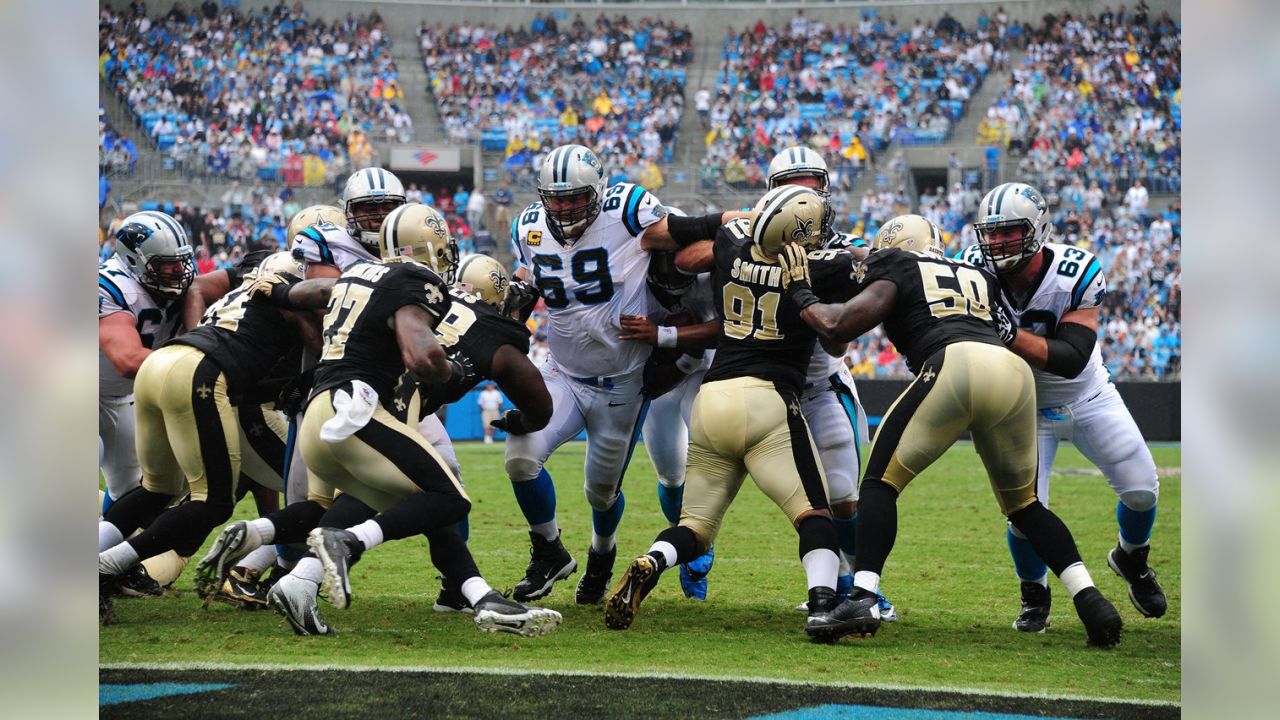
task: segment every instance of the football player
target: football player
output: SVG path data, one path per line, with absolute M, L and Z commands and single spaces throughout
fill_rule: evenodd
M 506 470 L 519 504 L 530 526 L 531 560 L 512 597 L 522 601 L 544 597 L 556 583 L 577 570 L 577 563 L 560 541 L 553 481 L 543 465 L 552 451 L 587 429 L 584 491 L 592 510 L 593 530 L 586 568 L 577 588 L 576 601 L 581 604 L 599 603 L 608 587 L 616 552 L 616 533 L 625 505 L 620 486 L 648 406 L 642 374 L 651 349 L 641 342 L 620 339 L 620 316 L 648 314 L 644 279 L 648 266 L 647 242 L 662 242 L 674 250 L 672 216 L 654 196 L 638 185 L 623 182 L 608 189 L 603 168 L 595 153 L 581 145 L 564 145 L 551 150 L 538 173 L 538 192 L 542 200 L 527 207 L 512 224 L 512 241 L 520 280 L 528 279 L 540 292 L 548 310 L 550 357 L 541 369 L 555 408 L 551 422 L 541 431 L 509 438 L 506 445 Z M 684 224 L 695 231 L 721 219 L 719 213 L 713 218 L 691 218 Z
M 606 602 L 605 623 L 610 629 L 626 629 L 631 625 L 642 601 L 652 591 L 664 569 L 700 556 L 713 543 L 725 513 L 748 473 L 787 516 L 799 535 L 799 554 L 809 582 L 809 611 L 805 631 L 816 641 L 832 642 L 856 628 L 834 620 L 839 547 L 824 488 L 825 479 L 800 406 L 800 393 L 815 336 L 783 294 L 783 271 L 777 255 L 788 242 L 816 246 L 827 204 L 811 189 L 782 186 L 763 195 L 750 220 L 738 219 L 723 225 L 715 238 L 713 284 L 717 309 L 723 318 L 716 354 L 694 401 L 684 498 L 679 525 L 660 532 L 647 553 L 635 558 Z M 823 251 L 847 260 L 824 264 L 819 286 L 836 290 L 853 261 L 846 252 Z
M 143 475 L 141 487 L 126 494 L 108 509 L 99 525 L 100 547 L 99 564 L 100 594 L 108 594 L 117 579 L 144 559 L 172 550 L 183 558 L 192 555 L 212 529 L 232 515 L 236 499 L 236 481 L 240 474 L 242 433 L 235 408 L 243 404 L 262 404 L 257 383 L 262 367 L 272 367 L 301 341 L 298 317 L 251 297 L 248 287 L 261 277 L 302 279 L 304 265 L 286 252 L 270 256 L 239 288 L 208 309 L 212 321 L 176 338 L 147 357 L 137 373 L 137 451 Z M 189 501 L 166 509 L 184 487 L 189 489 Z M 146 527 L 139 535 L 129 537 L 135 530 Z
M 144 211 L 126 217 L 115 234 L 115 254 L 99 266 L 99 429 L 100 467 L 107 486 L 102 505 L 104 513 L 119 498 L 141 485 L 142 474 L 136 453 L 134 393 L 134 378 L 147 356 L 179 331 L 182 303 L 196 275 L 194 254 L 183 227 L 172 217 L 159 211 Z M 127 595 L 160 594 L 162 583 L 153 580 L 143 566 L 137 565 L 115 587 Z M 152 562 L 162 581 L 171 581 L 185 563 L 175 555 L 170 552 Z M 112 533 L 100 537 L 99 552 L 118 542 Z
M 837 585 L 837 598 L 842 601 L 850 593 L 852 586 L 851 564 L 855 555 L 855 530 L 857 518 L 858 480 L 861 470 L 860 443 L 868 434 L 866 415 L 861 406 L 852 376 L 843 360 L 848 343 L 830 346 L 815 342 L 802 393 L 802 410 L 813 435 L 827 479 L 828 498 L 841 547 L 841 570 Z M 780 151 L 769 164 L 768 189 L 789 185 L 811 188 L 828 203 L 822 222 L 819 249 L 850 249 L 855 259 L 865 258 L 868 245 L 865 240 L 849 233 L 837 232 L 833 226 L 834 211 L 830 204 L 830 189 L 827 165 L 820 154 L 807 147 L 795 146 Z M 891 622 L 897 620 L 897 611 L 888 600 L 882 598 L 880 608 L 882 621 Z
M 1072 598 L 1092 646 L 1110 647 L 1119 642 L 1122 621 L 1114 606 L 1095 587 L 1066 525 L 1035 498 L 1035 389 L 1029 366 L 1003 347 L 997 324 L 1006 328 L 1010 320 L 999 308 L 999 287 L 991 274 L 945 257 L 937 227 L 918 215 L 905 215 L 887 221 L 876 237 L 874 252 L 850 274 L 857 295 L 842 304 L 823 304 L 810 286 L 808 257 L 798 245 L 789 245 L 781 260 L 788 279 L 787 296 L 801 311 L 801 318 L 827 341 L 848 342 L 883 322 L 887 337 L 905 357 L 916 378 L 885 415 L 877 431 L 862 484 L 853 596 L 833 612 L 833 617 L 853 623 L 864 633 L 874 634 L 881 621 L 876 593 L 883 566 L 897 534 L 897 498 L 910 481 L 943 454 L 967 429 L 971 434 L 1003 513 L 1047 561 Z
M 995 270 L 1012 320 L 1010 349 L 1029 363 L 1036 383 L 1038 456 L 1037 498 L 1048 506 L 1051 471 L 1060 440 L 1069 440 L 1100 469 L 1117 496 L 1118 544 L 1107 555 L 1107 564 L 1127 582 L 1132 604 L 1143 616 L 1157 618 L 1165 614 L 1167 599 L 1148 563 L 1149 544 L 1156 515 L 1159 486 L 1154 460 L 1138 428 L 1102 363 L 1098 343 L 1099 307 L 1107 286 L 1098 258 L 1082 248 L 1050 242 L 1053 228 L 1044 195 L 1024 183 L 1005 183 L 988 192 L 979 207 L 979 221 L 974 224 L 980 242 L 963 251 L 965 261 Z M 1021 584 L 1022 607 L 1013 628 L 1025 632 L 1044 632 L 1048 625 L 1051 600 L 1045 563 L 1012 523 L 1007 527 L 1007 540 Z
M 469 551 L 457 533 L 440 533 L 465 518 L 472 504 L 451 469 L 420 433 L 388 411 L 398 379 L 407 371 L 418 381 L 441 384 L 469 373 L 461 363 L 448 357 L 432 329 L 451 313 L 452 300 L 442 279 L 399 247 L 382 247 L 384 263 L 355 263 L 332 284 L 320 279 L 294 287 L 263 280 L 257 288 L 282 307 L 328 307 L 324 323 L 324 345 L 298 438 L 314 495 L 341 490 L 307 539 L 311 552 L 268 591 L 268 602 L 301 636 L 332 632 L 317 613 L 317 596 L 322 583 L 329 603 L 345 609 L 351 600 L 349 569 L 365 551 L 386 541 L 426 534 L 433 538 L 433 558 L 447 578 L 458 583 L 468 602 L 475 608 L 475 624 L 482 630 L 511 632 L 529 636 L 548 633 L 561 621 L 558 613 L 510 601 L 494 591 L 479 574 Z M 453 540 L 450 546 L 437 552 L 434 546 Z

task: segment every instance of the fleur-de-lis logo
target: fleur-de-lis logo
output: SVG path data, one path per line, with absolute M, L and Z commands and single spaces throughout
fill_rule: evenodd
M 505 294 L 509 281 L 505 275 L 495 270 L 494 271 L 490 271 L 489 276 L 493 284 L 495 291 L 499 294 Z
M 447 237 L 447 228 L 437 215 L 432 214 L 427 216 L 425 220 L 426 226 L 441 237 Z
M 864 280 L 867 273 L 866 263 L 860 262 L 855 264 L 849 276 L 857 283 L 861 285 Z
M 436 304 L 441 302 L 444 296 L 440 289 L 435 285 L 430 283 L 424 284 L 425 290 L 425 297 L 429 304 Z
M 797 225 L 792 231 L 790 235 L 792 241 L 802 243 L 806 242 L 813 234 L 813 229 L 814 223 L 813 219 L 804 219 L 796 218 Z

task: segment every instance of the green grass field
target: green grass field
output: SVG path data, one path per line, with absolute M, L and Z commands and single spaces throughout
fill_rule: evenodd
M 601 607 L 578 607 L 572 603 L 576 574 L 541 603 L 564 613 L 564 624 L 550 636 L 533 639 L 478 633 L 467 617 L 432 612 L 437 585 L 423 539 L 390 544 L 369 552 L 353 572 L 354 602 L 346 612 L 321 604 L 321 615 L 340 632 L 337 637 L 299 638 L 271 611 L 250 612 L 219 604 L 203 610 L 192 589 L 190 567 L 166 598 L 117 601 L 120 624 L 100 630 L 101 663 L 205 663 L 561 670 L 609 674 L 669 674 L 985 691 L 989 692 L 1179 702 L 1181 677 L 1180 509 L 1180 448 L 1159 446 L 1152 450 L 1164 475 L 1151 559 L 1169 596 L 1170 612 L 1160 620 L 1143 619 L 1129 603 L 1123 582 L 1106 567 L 1104 555 L 1116 540 L 1115 495 L 1075 449 L 1065 446 L 1058 456 L 1051 506 L 1069 523 L 1096 583 L 1120 609 L 1126 623 L 1122 644 L 1111 652 L 1088 648 L 1070 601 L 1057 583 L 1051 629 L 1044 636 L 1015 633 L 1010 626 L 1019 606 L 1018 588 L 1004 542 L 1004 523 L 972 445 L 959 444 L 912 485 L 899 501 L 899 539 L 885 571 L 883 588 L 903 617 L 870 640 L 845 639 L 833 647 L 810 644 L 802 630 L 803 615 L 792 609 L 806 594 L 794 533 L 784 516 L 752 485 L 745 486 L 724 522 L 705 604 L 683 598 L 675 571 L 666 575 L 629 632 L 607 631 Z M 503 472 L 502 445 L 461 444 L 458 453 L 473 503 L 471 545 L 481 570 L 494 587 L 509 589 L 522 574 L 527 558 L 526 528 Z M 620 531 L 617 579 L 629 558 L 644 551 L 665 522 L 657 505 L 654 476 L 646 455 L 637 449 L 624 486 L 629 505 Z M 581 488 L 584 444 L 565 445 L 547 464 L 557 483 L 560 522 L 567 546 L 584 566 L 591 519 Z M 237 512 L 252 513 L 248 499 Z

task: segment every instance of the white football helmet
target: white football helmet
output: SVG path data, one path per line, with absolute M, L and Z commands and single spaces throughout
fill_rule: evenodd
M 816 187 L 811 187 L 828 205 L 822 222 L 821 239 L 827 239 L 833 235 L 834 211 L 830 204 L 830 189 L 829 174 L 826 162 L 819 153 L 807 147 L 793 146 L 782 150 L 772 159 L 768 167 L 768 180 L 767 189 L 771 190 L 787 184 L 800 184 L 799 178 L 814 178 L 817 182 Z
M 506 302 L 510 285 L 510 279 L 502 264 L 487 255 L 473 254 L 464 259 L 458 268 L 456 285 L 460 290 L 476 296 L 486 303 L 502 311 Z
M 346 226 L 347 222 L 345 214 L 342 209 L 329 205 L 313 205 L 300 210 L 290 221 L 287 228 L 287 236 L 290 241 L 304 229 L 311 226 L 325 224 L 330 224 L 340 227 Z
M 384 261 L 407 258 L 426 265 L 449 284 L 453 284 L 458 264 L 459 252 L 457 244 L 451 234 L 444 216 L 434 208 L 424 204 L 412 203 L 395 208 L 383 221 L 379 234 L 380 241 L 379 254 Z
M 750 226 L 751 238 L 765 257 L 776 258 L 786 244 L 798 243 L 807 249 L 814 249 L 821 240 L 820 229 L 827 204 L 814 190 L 800 186 L 785 185 L 767 192 L 759 201 L 753 210 Z
M 549 153 L 538 173 L 538 192 L 543 204 L 550 232 L 563 245 L 579 238 L 600 213 L 607 182 L 602 164 L 594 152 L 585 146 L 575 144 L 557 147 Z
M 349 177 L 344 187 L 341 198 L 346 219 L 348 233 L 375 254 L 379 251 L 379 230 L 386 215 L 406 202 L 405 190 L 400 180 L 393 174 L 381 168 L 372 167 L 359 170 Z
M 194 280 L 196 273 L 194 252 L 185 231 L 179 222 L 168 214 L 157 211 L 142 211 L 127 217 L 115 234 L 115 252 L 138 282 L 152 292 L 175 297 L 184 293 Z
M 941 232 L 937 225 L 923 216 L 912 214 L 896 216 L 882 225 L 874 240 L 873 248 L 877 250 L 892 248 L 897 248 L 905 251 L 924 252 L 940 257 L 945 257 L 945 249 Z
M 982 200 L 978 208 L 978 219 L 974 226 L 984 258 L 998 274 L 1010 274 L 1021 270 L 1051 237 L 1053 228 L 1046 201 L 1040 192 L 1027 184 L 1013 182 L 1000 185 L 990 191 Z M 1020 231 L 1020 239 L 995 242 L 988 239 L 989 234 L 1011 229 Z

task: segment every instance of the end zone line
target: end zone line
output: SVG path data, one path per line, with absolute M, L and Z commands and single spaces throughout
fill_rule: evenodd
M 972 696 L 983 696 L 1030 700 L 1054 700 L 1103 703 L 1139 706 L 1181 708 L 1180 702 L 1046 693 L 1019 693 L 1003 690 L 942 686 L 922 686 L 815 680 L 797 680 L 761 677 L 741 677 L 678 673 L 592 672 L 580 670 L 514 669 L 481 667 L 440 667 L 423 665 L 388 666 L 313 664 L 186 662 L 118 662 L 99 664 L 99 670 L 177 671 L 240 671 L 365 672 L 467 674 L 510 676 L 532 676 L 609 677 L 633 679 L 685 680 L 811 687 L 815 686 L 883 691 L 949 693 Z

